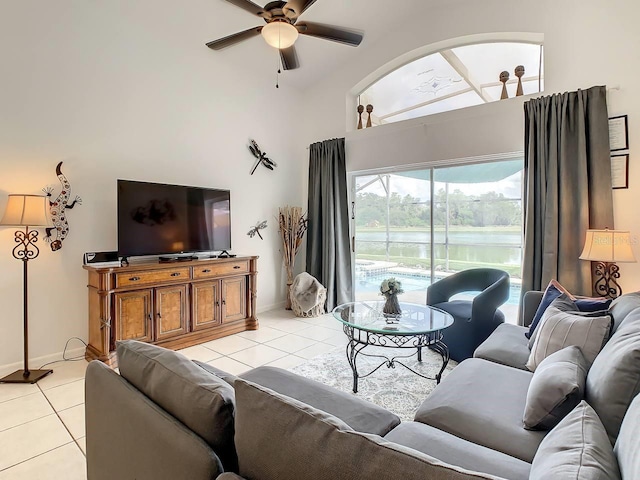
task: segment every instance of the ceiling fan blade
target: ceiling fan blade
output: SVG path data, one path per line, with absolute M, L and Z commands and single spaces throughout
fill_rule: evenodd
M 266 13 L 265 9 L 257 5 L 249 0 L 225 0 L 228 2 L 253 14 L 257 16 L 261 16 Z
M 262 27 L 253 27 L 253 28 L 240 32 L 233 34 L 217 40 L 212 41 L 207 43 L 206 46 L 214 50 L 219 50 L 256 36 L 260 34 Z
M 314 23 L 303 22 L 295 25 L 300 34 L 316 37 L 341 43 L 352 46 L 358 46 L 361 42 L 363 38 L 363 35 L 354 31 L 333 26 Z
M 318 0 L 292 0 L 287 2 L 283 9 L 286 16 L 290 18 L 297 18 Z
M 294 45 L 285 49 L 280 49 L 280 54 L 283 67 L 284 70 L 290 70 L 298 68 L 299 64 L 296 51 Z

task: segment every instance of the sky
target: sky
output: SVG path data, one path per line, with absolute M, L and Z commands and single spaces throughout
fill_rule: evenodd
M 492 191 L 504 194 L 505 197 L 519 199 L 521 196 L 521 188 L 522 171 L 497 182 L 475 183 L 449 183 L 449 191 L 452 192 L 458 189 L 468 195 L 478 195 Z M 391 191 L 396 192 L 401 196 L 411 195 L 424 201 L 428 201 L 430 197 L 429 190 L 430 182 L 427 180 L 417 179 L 391 174 Z M 385 191 L 380 180 L 364 188 L 363 192 L 374 193 L 381 196 L 385 196 Z M 363 185 L 376 177 L 375 175 L 367 175 L 356 177 L 356 185 Z M 435 182 L 435 187 L 436 191 L 445 188 L 445 183 Z

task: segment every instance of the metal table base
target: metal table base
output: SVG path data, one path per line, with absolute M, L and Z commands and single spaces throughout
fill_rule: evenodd
M 389 368 L 394 368 L 397 363 L 419 376 L 440 383 L 441 377 L 449 361 L 449 351 L 447 346 L 442 340 L 442 334 L 440 330 L 422 334 L 401 334 L 395 333 L 391 330 L 387 333 L 376 333 L 363 330 L 344 324 L 343 329 L 349 340 L 346 349 L 347 358 L 353 373 L 353 392 L 358 393 L 358 380 L 369 376 L 385 365 Z M 422 348 L 427 347 L 438 353 L 442 358 L 442 366 L 435 378 L 429 377 L 418 372 L 398 359 L 412 358 L 416 352 L 406 355 L 397 355 L 390 358 L 383 355 L 374 355 L 361 352 L 368 346 L 373 346 L 393 348 L 416 349 L 418 361 L 422 363 Z M 357 364 L 358 355 L 383 359 L 381 363 L 368 373 L 363 375 L 358 373 Z

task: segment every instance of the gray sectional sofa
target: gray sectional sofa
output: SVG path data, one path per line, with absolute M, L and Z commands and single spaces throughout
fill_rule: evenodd
M 533 374 L 524 367 L 529 353 L 526 328 L 503 323 L 476 352 L 474 357 L 459 364 L 424 401 L 412 422 L 401 422 L 394 414 L 360 399 L 277 368 L 259 367 L 236 378 L 205 364 L 197 364 L 176 353 L 139 342 L 122 342 L 118 347 L 120 375 L 96 360 L 89 365 L 85 381 L 88 480 L 117 479 L 247 479 L 252 480 L 351 479 L 542 479 L 640 478 L 640 304 L 640 294 L 628 294 L 616 300 L 611 307 L 615 330 L 587 374 L 585 399 L 550 431 L 523 429 L 523 412 Z M 531 320 L 542 294 L 529 291 L 523 305 L 525 323 Z

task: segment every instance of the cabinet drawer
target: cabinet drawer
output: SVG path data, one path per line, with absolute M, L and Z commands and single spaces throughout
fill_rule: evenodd
M 197 267 L 194 267 L 193 273 L 194 279 L 200 279 L 235 274 L 247 273 L 249 270 L 249 261 L 237 261 L 235 262 L 227 262 L 216 265 L 205 265 Z
M 135 286 L 148 284 L 182 280 L 187 282 L 189 279 L 189 267 L 183 267 L 181 268 L 156 270 L 122 273 L 116 274 L 116 287 Z

